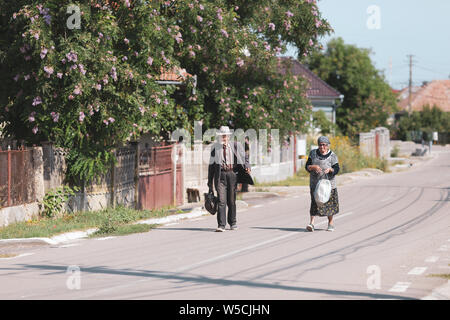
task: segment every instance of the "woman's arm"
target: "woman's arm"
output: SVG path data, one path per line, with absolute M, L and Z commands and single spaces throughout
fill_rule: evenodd
M 310 173 L 313 172 L 317 173 L 321 172 L 321 168 L 317 165 L 313 165 L 312 162 L 311 158 L 309 157 L 307 161 L 305 166 L 305 170 Z

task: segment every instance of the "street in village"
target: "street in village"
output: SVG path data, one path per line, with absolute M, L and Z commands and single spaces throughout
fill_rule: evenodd
M 238 230 L 215 233 L 216 217 L 208 214 L 164 224 L 149 232 L 118 237 L 79 239 L 52 245 L 41 242 L 0 242 L 0 251 L 19 253 L 15 257 L 0 260 L 0 299 L 204 299 L 254 299 L 266 300 L 331 299 L 450 299 L 448 280 L 437 275 L 450 274 L 450 200 L 450 147 L 434 146 L 431 158 L 390 173 L 341 175 L 337 178 L 341 212 L 335 218 L 336 231 L 326 232 L 327 218 L 316 220 L 316 232 L 307 232 L 305 228 L 309 220 L 310 198 L 307 187 L 291 187 L 263 193 L 257 196 L 244 195 L 238 206 Z

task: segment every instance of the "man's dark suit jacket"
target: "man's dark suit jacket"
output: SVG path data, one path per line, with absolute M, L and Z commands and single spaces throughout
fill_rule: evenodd
M 237 183 L 242 183 L 253 184 L 253 181 L 251 177 L 246 171 L 247 168 L 250 168 L 249 157 L 246 153 L 241 143 L 234 141 L 234 148 L 231 148 L 234 156 L 233 163 L 233 170 L 237 175 Z M 221 172 L 221 168 L 223 153 L 223 145 L 220 143 L 214 143 L 211 148 L 211 152 L 209 165 L 208 170 L 208 186 L 211 190 L 214 182 L 215 189 L 217 190 L 220 176 Z M 218 151 L 216 155 L 216 150 Z

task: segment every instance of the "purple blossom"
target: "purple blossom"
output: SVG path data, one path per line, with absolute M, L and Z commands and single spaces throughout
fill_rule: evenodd
M 74 94 L 76 95 L 80 95 L 81 93 L 81 91 L 79 87 L 77 85 L 73 91 Z
M 125 38 L 124 39 L 125 44 L 129 45 L 127 44 L 129 44 L 129 39 Z
M 197 17 L 197 21 L 202 22 L 203 20 L 203 19 L 199 14 Z
M 36 125 L 32 130 L 33 133 L 36 134 L 37 134 L 38 130 L 38 128 Z
M 151 66 L 153 62 L 153 58 L 149 56 L 147 60 L 147 64 L 149 64 Z
M 57 73 L 57 77 L 60 79 L 62 79 L 63 75 L 63 73 L 59 73 L 61 72 Z
M 54 122 L 58 122 L 59 118 L 59 113 L 53 112 L 51 112 L 51 115 Z
M 30 115 L 28 119 L 30 123 L 31 122 L 34 122 L 35 120 L 35 118 L 36 112 L 33 111 Z
M 42 103 L 42 100 L 40 96 L 38 96 L 34 98 L 32 105 L 35 106 L 36 106 Z
M 152 115 L 152 117 L 156 118 L 158 114 L 157 112 L 153 112 Z
M 86 74 L 86 70 L 84 69 L 84 65 L 80 64 L 79 63 L 78 67 L 81 73 L 84 75 Z
M 49 51 L 45 48 L 44 47 L 41 51 L 40 55 L 41 59 L 44 59 L 46 56 L 48 52 Z
M 269 23 L 268 26 L 273 32 L 275 29 L 275 24 L 273 23 Z
M 228 34 L 226 30 L 222 29 L 220 30 L 223 35 L 227 38 L 228 38 Z
M 19 79 L 20 77 L 20 76 L 18 73 L 14 78 L 13 78 L 16 83 Z
M 108 120 L 110 123 L 114 123 L 115 121 L 115 119 L 111 117 L 109 117 Z
M 84 112 L 81 111 L 79 114 L 79 121 L 81 124 L 84 120 L 85 116 Z
M 52 72 L 54 71 L 52 67 L 45 66 L 44 69 L 45 73 L 46 71 L 49 76 L 54 73 Z
M 96 83 L 95 88 L 100 91 L 102 88 L 101 84 L 97 84 Z
M 111 76 L 115 82 L 116 80 L 117 82 L 118 77 L 117 79 L 117 72 L 115 67 L 112 67 L 111 72 Z
M 72 51 L 66 54 L 66 57 L 70 63 L 72 60 L 73 62 L 77 62 L 78 60 L 78 55 L 74 52 Z
M 39 8 L 40 14 L 43 15 L 44 19 L 48 26 L 49 24 L 50 26 L 51 21 L 51 17 L 49 13 L 49 9 L 47 8 Z
M 244 64 L 244 60 L 243 60 L 240 58 L 238 58 L 236 64 L 240 67 L 242 67 Z
M 290 17 L 294 16 L 294 14 L 288 10 L 286 13 L 287 18 L 288 17 Z
M 183 42 L 182 36 L 180 32 L 178 32 L 179 33 L 175 36 L 175 40 L 178 42 L 176 43 L 179 43 Z

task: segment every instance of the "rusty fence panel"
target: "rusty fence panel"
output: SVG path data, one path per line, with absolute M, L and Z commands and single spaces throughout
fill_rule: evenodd
M 149 210 L 169 206 L 174 204 L 174 165 L 172 161 L 172 152 L 174 145 L 169 146 L 155 147 L 148 149 L 140 150 L 139 155 L 139 208 Z M 176 169 L 176 188 L 175 196 L 177 205 L 183 203 L 182 165 L 178 162 Z
M 8 150 L 4 151 L 0 151 L 0 207 L 7 207 L 30 203 L 36 201 L 35 185 L 34 180 L 34 167 L 33 150 Z

